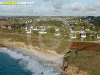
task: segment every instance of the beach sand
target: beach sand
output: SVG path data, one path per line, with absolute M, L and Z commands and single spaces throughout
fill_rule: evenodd
M 63 64 L 63 58 L 64 54 L 58 54 L 57 52 L 49 50 L 45 50 L 38 47 L 35 47 L 31 45 L 27 45 L 23 42 L 9 41 L 9 39 L 1 39 L 0 42 L 2 46 L 0 47 L 7 47 L 5 48 L 9 49 L 13 51 L 18 51 L 16 52 L 21 53 L 26 56 L 30 56 L 30 58 L 36 59 L 36 60 L 46 66 L 50 66 L 55 68 L 59 70 L 61 73 L 62 71 L 62 69 L 60 68 Z
M 12 48 L 7 48 L 13 51 L 18 51 L 16 52 L 21 53 L 26 56 L 30 56 L 30 58 L 36 59 L 36 60 L 46 66 L 50 66 L 56 68 L 54 69 L 59 70 L 59 72 L 63 72 L 64 71 L 60 68 L 63 64 L 63 56 L 65 55 L 61 54 L 47 54 L 43 53 L 40 51 L 35 50 L 31 49 L 28 49 L 24 47 L 18 46 L 20 47 Z

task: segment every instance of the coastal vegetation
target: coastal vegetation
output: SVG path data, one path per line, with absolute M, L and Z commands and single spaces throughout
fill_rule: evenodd
M 62 19 L 63 18 L 54 18 L 46 19 L 45 17 L 41 18 L 36 18 L 38 17 L 32 18 L 27 18 L 23 17 L 23 18 L 16 17 L 14 18 L 10 18 L 6 19 L 4 18 L 0 19 L 0 40 L 5 39 L 10 39 L 11 42 L 17 41 L 18 42 L 24 42 L 26 46 L 27 45 L 32 45 L 33 47 L 37 47 L 40 49 L 54 51 L 60 54 L 66 54 L 66 50 L 69 48 L 69 52 L 67 54 L 69 55 L 68 58 L 67 63 L 68 61 L 69 65 L 78 67 L 80 69 L 87 72 L 91 75 L 99 75 L 100 73 L 99 69 L 100 63 L 99 65 L 100 59 L 100 45 L 99 40 L 100 40 L 99 36 L 100 32 L 100 20 L 97 16 L 97 18 L 93 17 L 76 17 L 72 18 L 70 17 Z M 46 29 L 47 34 L 39 34 L 39 31 L 42 29 Z M 25 30 L 26 27 L 30 29 L 33 31 L 31 32 L 33 33 L 27 34 Z M 81 35 L 80 31 L 84 31 L 86 34 L 86 38 L 82 38 Z M 77 37 L 76 38 L 72 38 L 71 39 L 70 34 L 72 34 L 75 33 Z M 35 27 L 39 30 L 33 30 L 29 27 L 31 26 Z M 57 30 L 61 33 L 59 35 L 55 35 L 55 31 Z M 2 46 L 2 42 L 0 42 L 1 47 Z M 10 25 L 11 27 L 11 28 L 9 27 Z M 69 41 L 72 40 L 72 42 Z M 98 34 L 98 39 L 97 37 Z M 28 30 L 27 28 L 26 30 Z M 55 46 L 57 47 L 54 47 Z

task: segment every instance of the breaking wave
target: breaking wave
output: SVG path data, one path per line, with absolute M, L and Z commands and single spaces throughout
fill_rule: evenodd
M 47 66 L 46 66 L 36 60 L 37 59 L 30 58 L 30 56 L 25 56 L 22 54 L 15 51 L 9 50 L 11 49 L 4 48 L 0 48 L 0 52 L 6 53 L 7 54 L 12 58 L 14 58 L 17 62 L 18 60 L 18 64 L 19 63 L 22 68 L 23 66 L 23 69 L 27 70 L 32 72 L 32 75 L 58 75 L 59 73 L 60 72 L 53 67 Z

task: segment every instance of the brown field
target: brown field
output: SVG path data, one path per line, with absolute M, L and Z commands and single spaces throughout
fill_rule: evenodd
M 99 43 L 95 43 L 85 42 L 73 42 L 71 48 L 73 50 L 86 51 L 100 51 L 100 44 Z
M 74 57 L 69 57 L 69 61 L 70 65 L 73 65 L 78 67 L 83 70 L 87 72 L 91 75 L 100 75 L 100 44 L 96 43 L 82 42 L 73 42 L 71 49 L 75 50 L 79 50 L 77 51 L 77 55 L 75 57 L 73 56 Z M 69 53 L 72 54 L 74 53 Z

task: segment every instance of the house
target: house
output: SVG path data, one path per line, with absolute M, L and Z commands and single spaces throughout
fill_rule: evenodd
M 97 34 L 97 38 L 100 38 L 100 34 Z
M 80 31 L 71 30 L 71 33 L 80 33 Z
M 25 23 L 27 24 L 29 22 L 26 21 Z
M 30 26 L 30 29 L 33 29 L 33 26 Z
M 21 29 L 25 29 L 25 26 L 21 26 Z
M 80 34 L 82 38 L 86 38 L 86 32 L 82 31 L 81 34 Z
M 71 31 L 74 29 L 70 28 L 70 32 Z
M 27 30 L 26 33 L 29 34 L 31 33 L 31 29 L 29 30 Z
M 38 30 L 38 28 L 37 27 L 33 27 L 33 30 Z
M 47 33 L 45 29 L 46 28 L 44 28 L 40 30 L 39 33 L 40 34 L 46 34 Z
M 9 29 L 7 30 L 10 30 L 15 29 L 11 26 L 6 27 Z
M 95 36 L 96 33 L 95 32 L 91 32 L 90 35 L 91 36 Z
M 52 26 L 47 26 L 47 28 L 52 28 Z
M 90 31 L 90 29 L 88 28 L 84 29 L 87 31 Z
M 32 22 L 32 19 L 30 19 L 30 22 Z
M 4 28 L 8 27 L 4 25 L 2 26 L 0 27 L 2 28 Z
M 70 38 L 76 38 L 76 34 L 70 34 Z
M 29 30 L 28 29 L 28 27 L 25 27 L 25 31 Z
M 55 29 L 55 35 L 60 35 L 60 29 Z
M 72 30 L 71 29 L 71 33 L 76 33 L 76 31 Z

